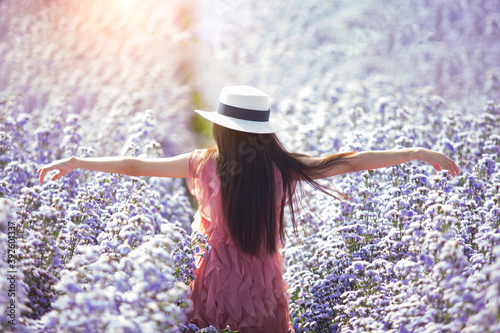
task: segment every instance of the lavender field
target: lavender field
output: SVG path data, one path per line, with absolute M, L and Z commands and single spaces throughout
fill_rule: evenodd
M 251 84 L 270 94 L 273 111 L 288 119 L 292 127 L 278 135 L 288 149 L 317 156 L 355 150 L 425 147 L 439 151 L 456 160 L 462 174 L 454 178 L 418 162 L 383 169 L 344 175 L 323 182 L 351 197 L 344 203 L 305 187 L 299 237 L 291 235 L 283 250 L 290 295 L 290 315 L 295 332 L 500 332 L 500 6 L 496 0 L 460 1 L 331 1 L 199 0 L 178 1 L 98 0 L 82 1 L 0 0 L 0 272 L 0 331 L 9 332 L 185 332 L 188 284 L 192 281 L 195 257 L 210 248 L 202 235 L 192 234 L 190 225 L 196 211 L 183 180 L 129 177 L 77 170 L 57 181 L 39 184 L 36 170 L 43 164 L 72 155 L 85 156 L 133 155 L 146 157 L 169 156 L 208 146 L 207 125 L 192 115 L 195 108 L 214 108 L 220 88 L 229 84 Z M 203 332 L 215 332 L 214 328 L 198 328 Z

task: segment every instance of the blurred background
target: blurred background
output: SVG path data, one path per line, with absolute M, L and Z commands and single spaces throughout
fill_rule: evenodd
M 379 84 L 358 89 L 369 89 L 371 94 L 403 96 L 422 86 L 443 98 L 447 105 L 466 112 L 480 112 L 487 100 L 500 101 L 500 5 L 497 0 L 457 1 L 436 0 L 390 1 L 358 0 L 285 1 L 201 0 L 0 0 L 0 101 L 40 119 L 70 113 L 79 114 L 86 125 L 85 137 L 89 145 L 99 146 L 97 154 L 117 154 L 124 144 L 117 141 L 116 129 L 132 120 L 135 113 L 150 109 L 158 123 L 158 139 L 167 155 L 189 150 L 205 142 L 198 141 L 209 136 L 209 126 L 193 115 L 193 108 L 211 109 L 216 105 L 220 88 L 229 84 L 252 84 L 269 93 L 279 112 L 286 112 L 278 104 L 284 100 L 294 103 L 298 97 L 304 99 L 312 91 L 321 90 L 320 98 L 332 98 L 328 90 L 332 83 L 350 85 L 375 79 Z

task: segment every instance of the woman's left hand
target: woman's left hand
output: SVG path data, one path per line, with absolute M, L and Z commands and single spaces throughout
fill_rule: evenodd
M 447 170 L 452 178 L 460 173 L 458 167 L 453 160 L 440 153 L 424 148 L 420 148 L 417 153 L 418 158 L 424 162 L 432 165 L 437 171 L 441 171 L 443 169 Z

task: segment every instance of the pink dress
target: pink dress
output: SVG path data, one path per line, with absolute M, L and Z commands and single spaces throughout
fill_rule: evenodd
M 203 235 L 207 235 L 211 250 L 203 261 L 201 257 L 197 262 L 196 278 L 191 285 L 192 292 L 190 297 L 193 302 L 193 310 L 188 316 L 188 322 L 193 323 L 202 328 L 212 325 L 220 330 L 230 324 L 231 330 L 237 330 L 241 333 L 250 332 L 289 332 L 289 315 L 287 286 L 282 276 L 284 269 L 283 260 L 280 254 L 259 258 L 241 253 L 230 236 L 221 210 L 220 181 L 216 171 L 216 162 L 212 159 L 200 164 L 207 150 L 195 150 L 188 158 L 187 182 L 189 190 L 197 199 L 199 208 L 192 226 Z M 277 177 L 277 199 L 283 196 L 281 177 Z

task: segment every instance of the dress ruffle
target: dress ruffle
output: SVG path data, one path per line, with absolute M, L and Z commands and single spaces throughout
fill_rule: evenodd
M 193 302 L 193 311 L 188 315 L 190 322 L 200 327 L 213 326 L 220 329 L 230 325 L 231 329 L 241 332 L 287 332 L 289 328 L 289 318 L 287 286 L 282 276 L 284 271 L 283 260 L 280 254 L 258 258 L 240 252 L 231 238 L 223 219 L 219 177 L 217 176 L 215 160 L 205 160 L 206 150 L 196 150 L 189 156 L 187 180 L 188 188 L 197 199 L 199 206 L 192 229 L 197 230 L 204 235 L 208 235 L 208 239 L 211 249 L 204 260 L 200 257 L 197 263 L 196 278 L 191 285 L 192 292 L 190 297 Z M 282 197 L 281 175 L 276 183 L 277 199 Z

